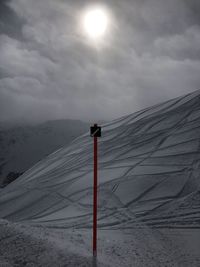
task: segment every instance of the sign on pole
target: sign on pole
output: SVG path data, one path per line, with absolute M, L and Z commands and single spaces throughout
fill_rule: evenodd
M 97 190 L 98 182 L 97 178 L 98 164 L 98 137 L 101 137 L 101 127 L 96 124 L 93 125 L 95 126 L 90 127 L 90 136 L 94 138 L 94 173 L 93 192 L 93 256 L 96 256 L 97 254 Z

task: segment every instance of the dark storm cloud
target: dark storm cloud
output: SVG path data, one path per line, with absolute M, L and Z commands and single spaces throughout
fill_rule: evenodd
M 18 38 L 22 38 L 21 32 L 21 28 L 23 24 L 23 20 L 17 16 L 17 14 L 8 6 L 9 2 L 9 0 L 1 0 L 0 5 L 0 33 L 6 34 L 10 36 L 13 36 L 18 39 Z
M 99 46 L 95 48 L 82 33 L 79 25 L 81 10 L 94 1 L 77 1 L 67 0 L 63 1 L 45 0 L 13 0 L 1 2 L 1 25 L 0 44 L 0 120 L 13 120 L 21 118 L 29 120 L 40 120 L 61 118 L 98 119 L 109 119 L 133 112 L 147 106 L 200 88 L 200 81 L 199 77 L 200 69 L 200 5 L 198 0 L 122 0 L 110 0 L 104 2 L 111 14 L 112 20 L 109 33 Z

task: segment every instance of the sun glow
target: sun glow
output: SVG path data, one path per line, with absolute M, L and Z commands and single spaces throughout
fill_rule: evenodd
M 83 25 L 85 33 L 92 39 L 96 40 L 97 39 L 101 38 L 106 33 L 108 25 L 108 15 L 106 11 L 102 8 L 98 7 L 94 7 L 89 9 L 85 12 L 85 14 L 83 18 Z

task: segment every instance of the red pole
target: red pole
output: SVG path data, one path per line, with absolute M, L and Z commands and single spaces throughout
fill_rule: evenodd
M 94 137 L 94 177 L 93 194 L 93 256 L 96 256 L 97 254 L 97 148 L 98 150 L 97 141 L 97 137 Z

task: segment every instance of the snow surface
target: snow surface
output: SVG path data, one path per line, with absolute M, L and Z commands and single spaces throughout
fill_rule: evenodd
M 194 231 L 188 230 L 187 232 L 180 230 L 171 230 L 166 232 L 166 230 L 151 230 L 147 228 L 126 230 L 100 230 L 98 234 L 98 253 L 96 261 L 91 255 L 91 239 L 92 241 L 91 231 L 87 230 L 83 230 L 71 229 L 72 230 L 38 227 L 31 227 L 26 224 L 18 224 L 9 222 L 5 220 L 0 220 L 0 238 L 1 242 L 0 251 L 0 267 L 19 267 L 23 266 L 32 267 L 68 267 L 84 267 L 88 266 L 95 267 L 123 267 L 164 267 L 162 266 L 176 267 L 199 266 L 200 262 L 197 246 L 200 244 L 198 238 L 199 230 Z M 188 241 L 191 247 L 188 246 Z
M 102 253 L 112 248 L 114 244 L 119 243 L 119 263 L 103 254 L 100 258 L 104 264 L 110 264 L 110 266 L 183 266 L 184 258 L 182 253 L 186 253 L 185 266 L 198 266 L 197 262 L 200 258 L 200 252 L 194 255 L 191 250 L 180 252 L 175 245 L 181 243 L 178 229 L 191 229 L 186 238 L 193 240 L 196 234 L 200 239 L 200 144 L 199 140 L 200 122 L 200 90 L 191 94 L 172 100 L 124 117 L 102 126 L 102 136 L 99 140 L 99 172 L 98 205 L 98 224 L 101 234 L 100 242 L 105 246 L 104 233 L 112 232 L 110 245 Z M 82 234 L 87 233 L 83 240 L 90 240 L 90 236 L 92 224 L 93 152 L 93 141 L 88 132 L 79 138 L 75 139 L 69 146 L 58 150 L 41 161 L 19 178 L 1 191 L 0 202 L 0 217 L 7 220 L 30 227 L 36 226 L 42 232 L 48 231 L 46 227 L 56 228 L 64 234 L 71 229 Z M 128 232 L 127 239 L 116 241 L 118 233 L 124 238 L 124 231 Z M 148 251 L 142 263 L 142 251 Z M 122 262 L 124 253 L 127 253 L 127 262 Z M 162 255 L 169 252 L 176 256 L 169 257 Z M 170 236 L 170 229 L 174 229 L 175 237 Z M 164 243 L 175 244 L 174 249 Z M 136 249 L 142 249 L 138 254 L 133 254 Z M 156 245 L 146 245 L 152 242 Z M 69 241 L 69 235 L 65 237 Z M 10 223 L 11 228 L 15 225 Z M 154 255 L 151 262 L 151 255 Z

